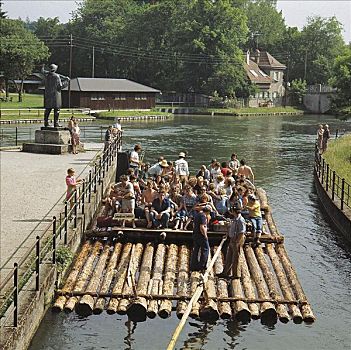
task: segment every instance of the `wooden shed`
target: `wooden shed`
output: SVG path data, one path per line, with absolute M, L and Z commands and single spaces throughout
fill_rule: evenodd
M 78 108 L 88 108 L 96 110 L 117 109 L 152 109 L 155 105 L 155 97 L 160 91 L 151 87 L 126 79 L 94 78 L 83 78 L 79 77 L 71 80 L 71 107 Z M 68 107 L 68 87 L 62 91 L 62 101 L 64 109 Z

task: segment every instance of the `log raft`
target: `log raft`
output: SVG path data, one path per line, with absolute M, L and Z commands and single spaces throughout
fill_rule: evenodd
M 266 221 L 260 247 L 252 244 L 252 237 L 248 236 L 239 259 L 241 274 L 241 279 L 227 280 L 215 276 L 223 271 L 225 251 L 217 254 L 218 244 L 222 239 L 225 232 L 210 232 L 209 237 L 211 252 L 216 258 L 205 279 L 199 271 L 190 272 L 191 240 L 191 231 L 157 230 L 150 230 L 139 227 L 135 229 L 117 227 L 92 229 L 81 249 L 64 284 L 60 286 L 52 310 L 70 312 L 74 310 L 82 315 L 98 314 L 105 311 L 109 314 L 118 313 L 138 322 L 154 317 L 169 318 L 174 309 L 178 318 L 183 318 L 185 314 L 205 320 L 227 319 L 234 318 L 242 322 L 261 318 L 262 322 L 268 321 L 274 323 L 278 318 L 283 324 L 292 319 L 294 323 L 313 322 L 315 317 L 284 246 L 284 239 L 276 226 L 264 191 L 258 191 Z M 191 301 L 192 297 L 199 289 L 203 289 L 198 299 Z M 159 236 L 163 231 L 167 231 L 165 237 Z

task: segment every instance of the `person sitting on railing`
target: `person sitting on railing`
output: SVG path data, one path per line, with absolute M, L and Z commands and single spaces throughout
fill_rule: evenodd
M 66 197 L 66 201 L 68 201 L 70 202 L 70 206 L 72 209 L 74 202 L 74 192 L 76 191 L 77 187 L 77 185 L 81 184 L 84 180 L 85 179 L 76 179 L 75 175 L 75 171 L 73 168 L 69 168 L 67 171 L 66 182 L 67 188 Z
M 167 193 L 162 187 L 158 193 L 158 196 L 153 200 L 152 205 L 150 211 L 150 217 L 154 228 L 162 229 L 163 228 L 168 228 L 168 226 L 170 215 L 170 202 L 168 198 L 167 197 Z

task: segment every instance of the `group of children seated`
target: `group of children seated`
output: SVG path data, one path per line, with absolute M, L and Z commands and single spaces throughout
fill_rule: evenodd
M 162 157 L 151 167 L 145 166 L 139 162 L 138 153 L 142 151 L 140 145 L 136 145 L 130 156 L 131 166 L 125 175 L 120 176 L 120 182 L 112 185 L 108 196 L 105 200 L 106 207 L 116 213 L 133 213 L 135 218 L 146 219 L 147 228 L 166 229 L 171 227 L 175 230 L 186 230 L 191 229 L 195 211 L 201 211 L 204 206 L 211 206 L 211 220 L 210 225 L 223 224 L 231 217 L 232 208 L 240 209 L 243 215 L 251 224 L 255 237 L 259 238 L 262 232 L 262 218 L 260 204 L 255 196 L 254 175 L 250 167 L 246 165 L 245 160 L 238 161 L 236 154 L 232 154 L 231 160 L 220 163 L 214 158 L 209 166 L 202 165 L 195 175 L 190 175 L 185 153 L 181 152 L 176 162 L 168 162 Z

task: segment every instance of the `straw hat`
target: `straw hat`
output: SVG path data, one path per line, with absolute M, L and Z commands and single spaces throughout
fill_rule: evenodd
M 159 165 L 162 167 L 168 167 L 168 164 L 166 160 L 164 158 L 163 160 L 159 162 Z
M 184 152 L 180 152 L 179 155 L 179 157 L 185 158 L 186 156 Z

